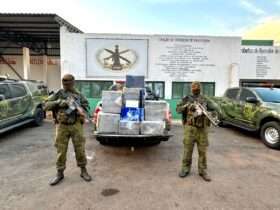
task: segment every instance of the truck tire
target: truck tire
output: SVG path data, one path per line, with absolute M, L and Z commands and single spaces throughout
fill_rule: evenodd
M 223 120 L 222 115 L 220 114 L 218 114 L 218 118 L 220 122 L 219 122 L 218 126 L 221 127 L 226 127 L 227 125 Z
M 261 128 L 261 130 L 260 135 L 262 140 L 265 145 L 271 148 L 275 149 L 279 149 L 280 147 L 280 126 L 279 122 L 273 121 L 272 121 L 264 124 Z
M 34 115 L 34 120 L 33 124 L 36 126 L 41 126 L 43 122 L 44 118 L 44 112 L 42 108 L 38 107 L 39 108 L 36 108 Z
M 218 125 L 220 127 L 225 127 L 225 124 L 221 119 Z

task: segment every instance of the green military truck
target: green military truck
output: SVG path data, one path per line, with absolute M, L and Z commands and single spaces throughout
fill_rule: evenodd
M 0 77 L 0 134 L 12 129 L 28 123 L 32 123 L 38 126 L 42 124 L 45 114 L 43 110 L 43 104 L 44 100 L 48 97 L 48 91 L 46 86 L 42 82 L 34 81 L 26 81 L 12 80 Z
M 228 124 L 250 131 L 258 132 L 264 144 L 271 148 L 278 149 L 280 148 L 280 89 L 276 88 L 252 87 L 249 88 L 241 87 L 239 88 L 231 88 L 226 91 L 223 97 L 214 97 L 212 98 L 215 103 L 221 125 Z

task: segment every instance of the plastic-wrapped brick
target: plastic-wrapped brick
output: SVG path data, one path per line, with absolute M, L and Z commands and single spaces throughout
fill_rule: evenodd
M 97 132 L 99 133 L 110 134 L 117 134 L 119 130 L 119 126 L 120 116 L 119 114 L 115 114 L 100 112 L 98 118 Z
M 148 121 L 164 121 L 166 118 L 166 114 L 168 106 L 166 101 L 151 101 L 147 100 L 146 102 L 145 100 L 145 120 Z
M 127 100 L 140 100 L 140 91 L 143 89 L 139 88 L 125 88 L 124 91 L 124 98 L 125 102 Z
M 122 92 L 120 91 L 102 91 L 102 111 L 105 113 L 111 113 L 120 114 L 121 112 L 121 108 L 123 103 L 122 98 Z
M 120 121 L 119 126 L 119 134 L 126 135 L 139 135 L 140 133 L 140 122 L 134 121 Z
M 165 129 L 165 122 L 163 121 L 142 121 L 140 126 L 141 134 L 146 135 L 164 135 Z

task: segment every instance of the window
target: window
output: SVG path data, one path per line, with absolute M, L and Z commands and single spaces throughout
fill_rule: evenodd
M 204 83 L 205 82 L 201 83 L 202 85 L 202 94 L 208 96 L 214 96 L 215 94 L 215 83 L 210 83 L 206 82 Z
M 32 83 L 27 83 L 27 85 L 29 89 L 33 95 L 37 95 L 39 94 L 35 91 L 38 91 L 37 87 L 35 87 L 37 86 Z
M 112 81 L 76 81 L 75 83 L 76 87 L 85 97 L 90 98 L 101 98 L 103 89 L 104 90 L 108 90 L 109 88 L 113 83 Z
M 27 84 L 29 89 L 31 92 L 33 96 L 37 96 L 48 95 L 48 91 L 47 87 L 43 84 L 33 83 L 32 82 L 28 82 Z
M 240 101 L 246 101 L 247 96 L 248 97 L 252 97 L 256 98 L 256 97 L 250 90 L 246 89 L 242 89 L 240 97 Z
M 6 99 L 12 98 L 11 97 L 9 88 L 7 84 L 0 84 L 0 95 L 3 95 L 5 98 Z
M 280 88 L 272 88 L 274 89 L 268 88 L 255 88 L 256 93 L 257 93 L 264 102 L 269 102 L 280 103 Z
M 186 96 L 187 95 L 191 95 L 191 82 L 173 82 L 172 85 L 172 98 L 175 99 L 180 99 Z M 215 83 L 207 82 L 202 82 L 201 85 L 201 93 L 208 96 L 214 96 L 215 94 Z
M 179 82 L 174 82 L 172 85 L 172 98 L 175 99 L 180 99 L 187 95 L 190 95 L 191 93 L 191 83 L 189 82 L 185 83 Z
M 22 97 L 26 95 L 27 93 L 25 88 L 24 85 L 20 84 L 14 84 L 10 85 L 12 96 L 13 98 Z
M 146 82 L 146 86 L 150 87 L 153 93 L 155 93 L 157 95 L 162 99 L 164 98 L 165 86 L 164 82 Z
M 227 97 L 231 99 L 232 99 L 236 100 L 239 90 L 240 89 L 231 89 L 227 90 L 227 91 L 225 95 Z

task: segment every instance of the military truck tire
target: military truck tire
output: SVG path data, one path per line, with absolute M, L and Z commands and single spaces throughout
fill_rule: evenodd
M 218 113 L 218 118 L 220 122 L 219 122 L 218 126 L 221 127 L 226 127 L 227 125 L 223 120 L 222 115 Z
M 271 121 L 264 124 L 261 128 L 261 133 L 260 131 L 261 138 L 264 144 L 269 147 L 275 149 L 280 149 L 280 123 L 275 121 Z
M 220 127 L 226 127 L 226 123 L 224 123 L 221 119 L 218 125 Z
M 43 109 L 38 107 L 39 108 L 36 108 L 34 115 L 34 120 L 33 124 L 36 126 L 41 126 L 43 122 L 44 118 L 44 113 Z

